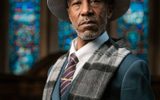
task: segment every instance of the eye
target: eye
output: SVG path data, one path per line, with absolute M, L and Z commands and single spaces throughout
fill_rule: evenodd
M 91 5 L 94 5 L 102 2 L 102 0 L 92 0 L 90 1 Z
M 72 3 L 72 6 L 80 5 L 82 3 L 80 1 L 76 1 Z
M 70 4 L 70 6 L 68 7 L 70 7 L 77 10 L 80 8 L 82 2 L 79 0 L 73 0 Z
M 91 2 L 101 2 L 101 0 L 91 0 Z

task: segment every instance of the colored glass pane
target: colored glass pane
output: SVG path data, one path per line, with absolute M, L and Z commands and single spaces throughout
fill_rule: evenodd
M 148 49 L 148 0 L 131 0 L 131 4 L 129 9 L 126 14 L 122 16 L 122 17 L 118 19 L 118 27 L 117 32 L 120 37 L 124 36 L 124 37 L 127 41 L 126 40 L 127 45 L 133 52 L 135 54 L 141 58 L 147 61 L 148 61 L 147 57 Z
M 70 48 L 70 44 L 72 40 L 72 39 L 76 37 L 76 34 L 70 23 L 69 23 L 65 21 L 60 20 L 58 24 L 58 33 L 59 43 L 59 47 L 60 49 L 65 51 L 69 49 Z
M 9 0 L 10 8 L 9 30 L 9 63 L 10 71 L 15 74 L 22 74 L 29 70 L 34 63 L 38 57 L 39 53 L 39 47 L 40 33 L 39 35 L 40 29 L 40 0 Z

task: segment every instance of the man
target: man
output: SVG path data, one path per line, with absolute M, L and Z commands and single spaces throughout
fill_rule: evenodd
M 43 100 L 153 100 L 154 98 L 151 90 L 150 83 L 150 77 L 148 68 L 145 62 L 136 57 L 132 55 L 130 51 L 120 46 L 119 47 L 119 42 L 114 42 L 109 36 L 106 30 L 106 27 L 111 21 L 116 19 L 122 15 L 126 12 L 129 6 L 130 0 L 67 0 L 48 0 L 48 6 L 52 13 L 59 18 L 63 20 L 70 21 L 77 33 L 77 38 L 72 41 L 71 47 L 68 53 L 58 59 L 54 66 L 50 69 L 47 81 L 45 87 L 43 95 Z

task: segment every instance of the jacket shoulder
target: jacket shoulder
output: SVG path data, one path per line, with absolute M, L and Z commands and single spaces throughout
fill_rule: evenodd
M 121 63 L 118 70 L 117 71 L 118 75 L 122 77 L 120 78 L 124 78 L 124 77 L 126 73 L 135 71 L 136 72 L 141 71 L 148 72 L 148 68 L 147 63 L 143 60 L 139 58 L 132 54 L 128 54 L 130 55 L 127 55 L 123 61 Z
M 114 77 L 112 78 L 112 82 L 110 83 L 112 83 L 111 87 L 112 85 L 115 89 L 115 86 L 119 91 L 121 87 L 123 82 L 122 82 L 124 79 L 127 73 L 131 74 L 134 73 L 140 72 L 143 71 L 147 73 L 148 75 L 148 67 L 145 61 L 144 61 L 132 54 L 128 54 L 123 60 L 119 66 L 119 67 L 116 71 Z M 135 70 L 132 70 L 133 69 Z

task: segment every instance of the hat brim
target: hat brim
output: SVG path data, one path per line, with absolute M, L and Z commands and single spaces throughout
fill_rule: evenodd
M 49 9 L 52 13 L 54 15 L 58 18 L 66 21 L 70 21 L 68 15 L 66 5 L 66 3 L 67 5 L 66 0 L 47 0 L 47 4 Z M 114 20 L 118 18 L 124 14 L 128 9 L 130 4 L 130 0 L 115 0 L 113 6 L 113 14 L 111 18 L 111 20 Z

